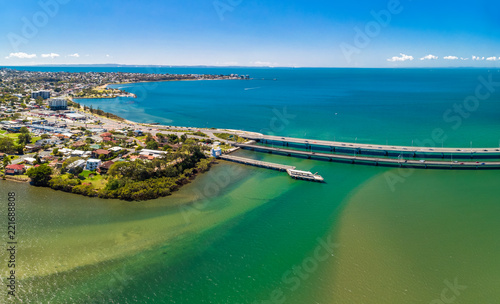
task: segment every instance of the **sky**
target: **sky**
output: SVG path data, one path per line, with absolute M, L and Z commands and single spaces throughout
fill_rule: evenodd
M 350 67 L 500 67 L 500 1 L 475 0 L 471 1 L 387 0 L 313 0 L 151 0 L 145 1 L 119 0 L 25 0 L 21 1 L 3 1 L 0 13 L 0 66 L 59 64 L 197 65 L 222 66 Z

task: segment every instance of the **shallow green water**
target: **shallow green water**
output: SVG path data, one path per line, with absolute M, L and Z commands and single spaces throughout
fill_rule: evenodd
M 149 202 L 133 203 L 86 198 L 10 182 L 1 182 L 1 187 L 17 193 L 19 201 L 19 297 L 30 303 L 98 303 L 140 303 L 265 303 L 274 297 L 288 303 L 431 303 L 446 286 L 443 280 L 457 280 L 467 286 L 455 303 L 476 303 L 473 299 L 481 299 L 480 303 L 494 303 L 500 296 L 497 287 L 500 263 L 496 257 L 500 251 L 500 243 L 495 236 L 499 228 L 500 209 L 494 192 L 499 176 L 497 172 L 426 171 L 401 172 L 397 170 L 314 161 L 241 151 L 240 155 L 295 165 L 300 168 L 320 172 L 327 180 L 326 185 L 291 180 L 285 173 L 225 163 L 221 163 L 173 196 Z M 320 241 L 338 244 L 322 261 L 315 258 L 315 251 Z M 406 177 L 391 185 L 394 175 Z

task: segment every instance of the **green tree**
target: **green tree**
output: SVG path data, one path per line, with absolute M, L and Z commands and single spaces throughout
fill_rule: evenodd
M 21 145 L 25 145 L 31 143 L 31 139 L 32 139 L 30 134 L 29 132 L 27 133 L 21 133 L 18 137 L 18 143 Z
M 52 173 L 53 173 L 51 168 L 49 166 L 45 165 L 41 165 L 41 166 L 30 168 L 27 172 L 28 177 L 30 177 L 32 183 L 36 186 L 48 186 L 51 178 Z
M 5 169 L 9 164 L 10 166 L 11 162 L 10 156 L 6 155 L 5 155 L 3 159 L 2 165 L 3 163 L 3 169 Z
M 14 142 L 11 138 L 7 137 L 0 137 L 0 152 L 6 153 L 10 153 L 11 154 L 15 152 L 16 151 Z
M 43 103 L 43 98 L 39 96 L 36 98 L 36 101 L 37 105 L 41 106 Z
M 146 149 L 150 149 L 154 150 L 158 149 L 159 146 L 157 142 L 153 140 L 148 142 L 147 141 L 146 148 Z

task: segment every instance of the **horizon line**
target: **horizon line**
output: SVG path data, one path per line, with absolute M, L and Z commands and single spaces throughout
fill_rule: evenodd
M 462 68 L 481 69 L 500 68 L 497 66 L 486 67 L 468 66 L 442 66 L 434 67 L 430 66 L 424 67 L 353 67 L 331 66 L 257 66 L 235 65 L 177 65 L 155 64 L 130 64 L 108 63 L 101 64 L 97 63 L 92 63 L 90 64 L 41 64 L 19 65 L 0 65 L 1 68 L 20 67 L 167 67 L 172 68 L 179 67 L 194 68 L 198 67 L 207 68 L 322 68 L 329 69 L 333 68 L 340 69 L 445 69 Z

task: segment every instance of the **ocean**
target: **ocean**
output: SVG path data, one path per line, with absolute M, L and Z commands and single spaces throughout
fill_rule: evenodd
M 2 181 L 1 187 L 17 193 L 19 204 L 19 297 L 26 303 L 322 303 L 496 303 L 500 297 L 498 286 L 500 242 L 496 234 L 500 229 L 497 187 L 500 175 L 495 171 L 407 170 L 325 162 L 240 150 L 237 155 L 295 166 L 299 169 L 320 173 L 327 182 L 322 184 L 291 180 L 285 173 L 222 162 L 170 197 L 144 202 L 126 202 L 88 198 L 22 184 Z M 80 102 L 138 122 L 155 122 L 180 126 L 240 129 L 277 135 L 395 145 L 429 145 L 449 147 L 497 147 L 500 142 L 499 120 L 500 96 L 495 85 L 486 85 L 500 80 L 499 69 L 339 69 L 233 68 L 31 68 L 36 70 L 157 72 L 166 73 L 249 74 L 251 80 L 190 81 L 113 85 L 138 95 L 136 99 L 84 100 Z

